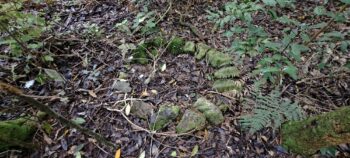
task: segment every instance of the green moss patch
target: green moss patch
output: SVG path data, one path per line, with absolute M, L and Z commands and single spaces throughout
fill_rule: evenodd
M 282 145 L 286 148 L 294 153 L 305 155 L 310 155 L 314 153 L 318 150 L 325 147 L 333 146 L 341 144 L 350 142 L 350 107 L 343 107 L 331 112 L 321 115 L 309 118 L 305 120 L 299 121 L 292 121 L 282 125 L 281 134 L 282 132 Z

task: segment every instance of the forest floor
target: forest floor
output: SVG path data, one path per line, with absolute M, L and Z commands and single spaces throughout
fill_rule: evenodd
M 42 85 L 36 84 L 30 88 L 26 89 L 26 93 L 35 96 L 50 96 L 45 98 L 36 98 L 51 107 L 68 119 L 81 118 L 85 121 L 84 126 L 105 137 L 112 142 L 121 145 L 122 157 L 138 157 L 143 154 L 147 157 L 170 157 L 175 152 L 178 157 L 292 157 L 298 156 L 287 152 L 281 145 L 281 139 L 279 133 L 270 128 L 266 128 L 254 134 L 249 134 L 240 127 L 239 117 L 246 112 L 241 105 L 242 99 L 232 99 L 213 90 L 211 86 L 214 82 L 206 75 L 214 73 L 214 69 L 207 64 L 205 60 L 196 60 L 194 56 L 188 54 L 176 55 L 166 53 L 159 59 L 158 63 L 166 63 L 165 71 L 157 71 L 148 83 L 144 82 L 152 73 L 155 67 L 152 63 L 144 65 L 125 63 L 130 54 L 123 54 L 118 47 L 124 43 L 131 43 L 136 44 L 155 36 L 160 32 L 145 36 L 138 31 L 131 35 L 126 34 L 116 29 L 115 25 L 126 19 L 133 21 L 141 7 L 131 2 L 97 1 L 58 1 L 49 6 L 27 6 L 27 9 L 33 11 L 37 10 L 44 11 L 46 19 L 55 21 L 52 33 L 45 40 L 45 49 L 53 54 L 54 62 L 40 66 L 54 68 L 65 77 L 65 83 L 51 81 Z M 169 124 L 166 128 L 156 132 L 148 131 L 149 120 L 141 119 L 132 115 L 126 115 L 125 110 L 117 111 L 112 109 L 121 109 L 123 105 L 115 105 L 116 102 L 127 102 L 131 100 L 141 100 L 156 109 L 162 104 L 169 102 L 179 106 L 182 113 L 193 104 L 199 96 L 205 96 L 214 102 L 221 101 L 229 105 L 228 109 L 224 114 L 225 121 L 220 125 L 214 126 L 208 126 L 204 129 L 183 135 L 175 134 L 176 121 Z M 230 47 L 231 39 L 224 37 L 220 31 L 212 31 L 214 25 L 206 19 L 208 7 L 221 8 L 227 1 L 175 1 L 169 10 L 169 3 L 161 0 L 149 5 L 148 9 L 156 12 L 158 17 L 165 16 L 158 24 L 161 34 L 168 39 L 175 35 L 190 41 L 201 42 L 219 50 Z M 330 111 L 338 107 L 350 105 L 350 90 L 347 86 L 350 82 L 349 73 L 343 73 L 333 76 L 326 76 L 330 72 L 336 71 L 331 69 L 318 71 L 309 70 L 315 76 L 302 76 L 298 83 L 290 79 L 285 79 L 283 87 L 283 96 L 297 101 L 309 115 L 319 114 Z M 116 150 L 106 147 L 85 135 L 74 129 L 67 128 L 55 119 L 51 118 L 43 123 L 35 135 L 34 140 L 40 146 L 38 150 L 29 152 L 21 156 L 42 157 L 72 157 L 78 149 L 83 157 L 113 157 Z M 308 1 L 297 1 L 295 10 L 280 10 L 290 16 L 307 20 L 323 21 L 323 19 L 308 19 L 308 14 L 305 8 L 313 8 L 322 2 Z M 264 27 L 268 33 L 278 34 L 283 30 L 283 26 L 269 20 L 269 15 L 262 15 L 258 14 L 253 16 L 253 24 Z M 9 119 L 23 113 L 35 114 L 36 110 L 18 100 L 17 104 L 26 108 L 9 108 L 1 113 L 0 119 Z M 257 56 L 253 58 L 246 58 L 239 68 L 244 76 L 249 74 L 256 66 L 261 56 Z M 130 92 L 116 91 L 113 87 L 114 83 L 121 77 L 121 71 L 132 88 Z M 103 32 L 98 36 L 86 36 L 87 24 L 96 24 Z M 345 144 L 338 147 L 338 156 L 349 156 L 350 150 Z M 13 100 L 11 96 L 2 96 L 1 107 L 9 107 Z M 247 76 L 244 80 L 247 93 L 256 78 Z M 199 36 L 193 32 L 190 28 L 180 24 L 180 14 L 182 14 L 183 21 L 198 29 Z M 14 82 L 19 87 L 24 87 L 26 80 Z M 3 80 L 11 82 L 11 76 L 3 73 Z M 0 65 L 5 67 L 11 64 L 0 61 Z M 341 58 L 350 59 L 349 54 Z M 35 78 L 34 74 L 26 78 Z M 193 151 L 196 145 L 199 150 Z M 335 52 L 331 58 L 337 56 Z M 194 152 L 196 156 L 190 156 Z M 348 25 L 345 29 L 349 30 Z

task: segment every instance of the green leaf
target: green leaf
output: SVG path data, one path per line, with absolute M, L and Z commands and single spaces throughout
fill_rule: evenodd
M 84 124 L 86 122 L 85 119 L 84 119 L 80 117 L 77 117 L 71 120 L 71 121 L 79 125 Z
M 350 41 L 342 41 L 340 46 L 340 50 L 343 52 L 346 52 L 349 47 L 350 43 Z
M 327 24 L 326 22 L 323 22 L 313 25 L 310 26 L 310 29 L 317 29 L 325 27 Z
M 350 0 L 341 0 L 341 2 L 346 4 L 350 4 Z
M 298 78 L 297 74 L 298 70 L 295 66 L 291 65 L 290 66 L 286 66 L 283 70 L 283 72 L 287 73 L 289 76 L 295 80 L 299 79 Z
M 75 153 L 75 158 L 81 158 L 81 152 L 79 151 Z
M 177 152 L 176 151 L 172 151 L 170 155 L 172 157 L 177 157 Z
M 348 60 L 344 66 L 345 67 L 349 69 L 350 69 L 350 60 Z
M 233 34 L 233 32 L 231 31 L 226 31 L 223 35 L 226 37 L 231 37 Z
M 290 19 L 288 16 L 284 15 L 284 16 L 277 18 L 277 21 L 281 23 L 291 25 L 291 24 L 295 25 L 299 25 L 300 23 L 300 22 L 294 19 Z
M 314 12 L 313 10 L 314 14 L 321 16 L 319 15 L 325 15 L 327 12 L 326 8 L 323 6 L 316 6 L 318 7 L 314 8 Z
M 264 4 L 265 4 L 269 6 L 276 6 L 277 2 L 274 0 L 262 0 Z
M 332 13 L 334 14 L 329 14 L 329 16 L 333 18 L 336 22 L 346 22 L 347 19 L 343 13 Z
M 263 73 L 273 73 L 278 72 L 281 70 L 279 68 L 275 67 L 266 67 L 259 70 Z
M 50 62 L 54 61 L 54 60 L 51 55 L 45 55 L 44 54 L 43 59 L 45 62 Z
M 296 59 L 297 61 L 301 61 L 301 52 L 307 51 L 310 49 L 304 45 L 298 44 L 292 44 L 291 47 L 291 53 L 290 53 L 292 57 Z
M 55 81 L 61 82 L 65 82 L 65 80 L 60 73 L 59 74 L 56 70 L 50 69 L 44 69 L 44 71 L 49 77 Z
M 344 34 L 338 31 L 334 31 L 327 33 L 323 34 L 322 38 L 318 39 L 321 41 L 327 41 L 332 39 L 343 40 L 345 38 Z
M 198 152 L 199 148 L 199 146 L 197 145 L 195 145 L 191 153 L 191 157 L 195 156 Z
M 134 44 L 130 43 L 124 43 L 118 46 L 118 47 L 122 52 L 124 54 L 128 52 L 129 50 L 133 50 L 137 48 L 136 47 Z
M 333 146 L 329 147 L 325 147 L 320 149 L 321 156 L 322 155 L 327 156 L 336 157 L 336 154 L 337 148 Z
M 266 41 L 265 40 L 264 45 L 266 48 L 270 48 L 271 50 L 278 51 L 280 49 L 281 45 L 280 43 L 274 42 Z
M 34 43 L 32 44 L 28 44 L 28 48 L 33 49 L 37 49 L 43 47 L 43 43 Z
M 278 18 L 278 16 L 275 10 L 268 10 L 268 12 L 271 16 L 273 20 L 274 19 Z

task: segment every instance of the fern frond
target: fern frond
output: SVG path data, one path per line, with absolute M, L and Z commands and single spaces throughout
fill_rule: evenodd
M 265 127 L 271 127 L 274 129 L 280 128 L 281 124 L 287 121 L 300 120 L 304 118 L 304 113 L 301 107 L 296 103 L 291 103 L 291 100 L 281 98 L 281 93 L 275 89 L 269 93 L 270 94 L 263 96 L 258 90 L 251 93 L 254 97 L 253 102 L 255 104 L 255 108 L 253 110 L 251 115 L 243 116 L 241 117 L 240 122 L 244 129 L 248 129 L 250 133 L 254 133 L 259 130 Z
M 214 77 L 220 79 L 230 78 L 234 77 L 238 77 L 240 75 L 240 71 L 235 67 L 233 66 L 229 66 L 231 67 L 225 67 L 218 70 L 214 73 Z
M 235 90 L 239 92 L 243 89 L 243 83 L 239 80 L 233 80 L 228 79 L 224 80 L 216 80 L 213 85 L 213 89 L 217 90 L 219 92 L 223 92 L 233 90 Z

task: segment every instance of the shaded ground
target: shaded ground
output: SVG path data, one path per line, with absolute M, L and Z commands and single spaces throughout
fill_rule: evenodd
M 134 6 L 126 1 L 122 3 L 104 1 L 100 2 L 94 1 L 80 2 L 62 1 L 48 8 L 43 8 L 47 13 L 47 19 L 59 18 L 54 29 L 55 35 L 48 39 L 47 46 L 54 55 L 55 61 L 51 66 L 56 68 L 67 79 L 67 83 L 63 84 L 50 82 L 41 86 L 36 86 L 28 91 L 29 94 L 47 96 L 60 96 L 62 101 L 46 99 L 41 101 L 47 103 L 57 111 L 68 118 L 83 117 L 86 121 L 85 126 L 106 137 L 113 142 L 122 144 L 122 157 L 138 157 L 144 150 L 147 157 L 168 157 L 175 150 L 178 156 L 189 157 L 195 145 L 199 146 L 197 157 L 292 157 L 297 155 L 287 154 L 279 145 L 279 135 L 270 129 L 266 129 L 251 136 L 242 131 L 238 123 L 238 118 L 243 112 L 238 100 L 232 100 L 219 94 L 211 92 L 211 81 L 207 79 L 207 74 L 214 72 L 204 61 L 196 61 L 193 56 L 187 54 L 178 56 L 166 54 L 160 58 L 159 63 L 166 63 L 167 67 L 164 72 L 158 72 L 148 85 L 144 82 L 153 70 L 151 63 L 145 66 L 136 64 L 126 65 L 118 47 L 123 39 L 131 43 L 137 43 L 146 37 L 140 35 L 128 36 L 115 30 L 114 25 L 125 19 L 131 20 L 137 13 L 138 6 Z M 120 113 L 106 110 L 116 102 L 128 98 L 134 98 L 143 99 L 156 108 L 162 103 L 171 102 L 180 106 L 182 112 L 192 104 L 200 94 L 217 101 L 221 101 L 230 104 L 229 110 L 224 113 L 225 121 L 220 126 L 208 127 L 204 130 L 196 132 L 183 136 L 161 135 L 146 132 L 132 126 Z M 189 40 L 205 42 L 215 48 L 222 49 L 230 44 L 230 40 L 215 32 L 211 32 L 212 25 L 205 18 L 205 10 L 209 4 L 214 7 L 220 7 L 224 2 L 219 1 L 204 3 L 206 2 L 185 2 L 179 1 L 159 25 L 166 36 L 177 35 Z M 314 78 L 299 84 L 292 82 L 285 88 L 285 95 L 300 101 L 306 110 L 312 114 L 316 114 L 333 109 L 339 106 L 349 105 L 350 92 L 347 86 L 350 81 L 349 74 L 343 73 L 335 77 Z M 81 150 L 83 157 L 112 157 L 115 149 L 111 150 L 99 145 L 96 141 L 81 134 L 75 130 L 66 128 L 53 119 L 49 119 L 48 124 L 52 125 L 52 132 L 45 134 L 44 127 L 35 134 L 35 141 L 40 144 L 40 150 L 29 152 L 27 156 L 36 157 L 71 157 L 75 149 L 84 144 Z M 120 72 L 125 72 L 131 84 L 132 92 L 127 94 L 110 89 L 113 83 L 120 76 Z M 84 36 L 84 25 L 88 23 L 95 23 L 105 31 L 100 38 Z M 206 39 L 201 39 L 187 28 L 178 24 L 179 16 L 175 11 L 183 13 L 185 22 L 193 24 Z M 11 108 L 0 116 L 1 119 L 8 119 L 23 112 L 34 113 L 35 109 L 27 108 L 15 109 Z M 267 15 L 260 15 L 264 17 L 257 16 L 256 23 L 260 25 L 268 25 L 269 32 L 274 32 L 281 26 L 270 24 Z M 128 116 L 131 122 L 146 129 L 150 122 L 132 116 Z M 255 61 L 244 60 L 244 66 L 240 68 L 243 73 L 251 71 L 255 65 Z M 160 2 L 149 7 L 163 13 L 167 10 L 169 4 Z M 1 106 L 9 108 L 11 100 L 9 96 L 2 96 Z M 174 122 L 160 132 L 175 132 L 175 126 Z M 344 145 L 338 149 L 348 156 L 349 148 Z M 245 80 L 247 87 L 251 86 L 252 79 L 248 77 Z M 315 5 L 312 3 L 300 2 L 301 6 Z M 23 86 L 23 82 L 18 82 L 18 86 Z M 298 10 L 293 15 L 298 16 Z M 18 101 L 19 106 L 24 104 Z M 325 74 L 328 72 L 319 72 Z

